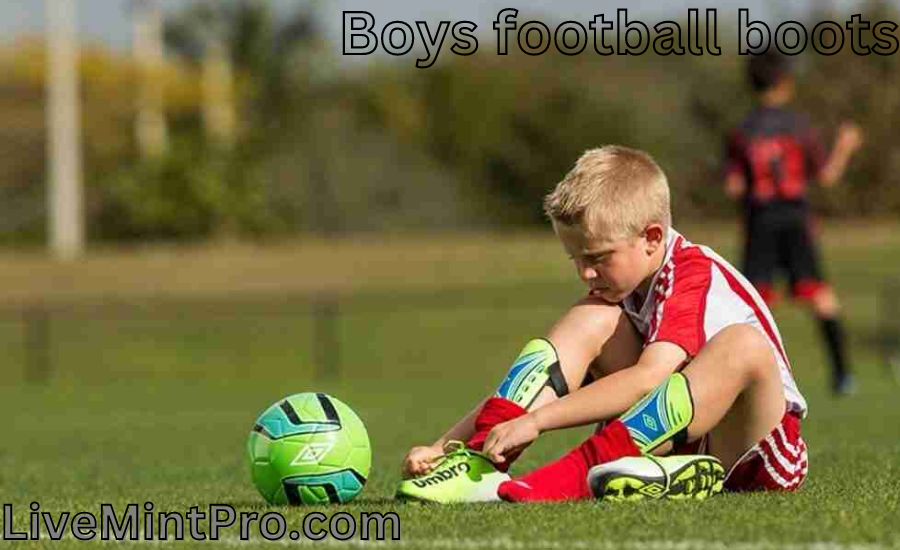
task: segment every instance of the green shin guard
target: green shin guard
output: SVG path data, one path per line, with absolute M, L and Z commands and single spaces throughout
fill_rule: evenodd
M 557 396 L 562 397 L 568 393 L 568 387 L 561 370 L 557 353 L 552 344 L 547 339 L 533 339 L 526 344 L 513 364 L 507 377 L 496 392 L 495 396 L 507 399 L 526 409 L 533 403 L 544 387 L 548 386 L 552 387 Z
M 648 453 L 667 441 L 672 440 L 677 444 L 687 439 L 687 428 L 693 419 L 694 410 L 688 379 L 682 373 L 674 373 L 662 384 L 642 399 L 620 418 L 638 447 L 643 453 Z

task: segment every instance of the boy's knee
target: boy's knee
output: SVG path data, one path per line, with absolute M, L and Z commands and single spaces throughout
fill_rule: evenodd
M 595 375 L 604 375 L 610 372 L 633 365 L 639 357 L 642 347 L 642 339 L 620 307 L 595 297 L 588 297 L 579 301 L 549 331 L 548 338 L 561 353 L 560 361 L 570 385 L 576 387 L 580 385 L 589 367 L 596 367 Z
M 577 309 L 581 310 L 583 322 L 578 326 L 578 338 L 586 338 L 596 346 L 597 355 L 592 364 L 596 378 L 633 365 L 638 359 L 643 348 L 643 339 L 619 305 L 609 303 L 597 298 L 589 297 L 579 302 Z
M 773 372 L 777 372 L 777 365 L 772 348 L 767 338 L 759 329 L 747 324 L 737 324 L 727 327 L 714 336 L 710 343 L 716 343 L 726 350 L 731 364 L 752 377 L 766 376 Z
M 833 290 L 829 288 L 824 288 L 814 297 L 811 303 L 813 310 L 817 317 L 824 318 L 832 318 L 836 316 L 840 313 L 840 305 Z
M 619 305 L 610 303 L 595 297 L 587 297 L 580 301 L 577 305 L 585 308 L 585 319 L 589 322 L 591 331 L 609 336 L 613 334 L 623 317 L 623 310 Z

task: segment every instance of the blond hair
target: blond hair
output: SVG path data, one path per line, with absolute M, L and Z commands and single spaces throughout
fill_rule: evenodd
M 544 200 L 544 211 L 553 221 L 569 225 L 580 225 L 591 235 L 615 239 L 636 236 L 650 223 L 660 223 L 667 229 L 671 222 L 669 188 L 665 174 L 650 155 L 642 151 L 614 145 L 609 145 L 587 151 L 579 158 L 574 167 Z

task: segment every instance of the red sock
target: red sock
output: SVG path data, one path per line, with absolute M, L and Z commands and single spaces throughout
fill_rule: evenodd
M 481 451 L 488 435 L 493 428 L 500 423 L 514 419 L 527 414 L 526 410 L 517 404 L 504 398 L 492 397 L 487 400 L 478 414 L 475 422 L 476 432 L 467 443 L 468 448 Z M 506 454 L 504 463 L 496 465 L 498 469 L 505 472 L 520 453 Z
M 616 420 L 611 422 L 598 433 L 590 437 L 578 447 L 558 460 L 523 477 L 502 483 L 498 489 L 498 495 L 504 500 L 514 502 L 542 502 L 590 499 L 591 494 L 587 481 L 588 472 L 591 467 L 627 456 L 640 456 L 640 451 L 632 439 L 626 427 L 620 421 Z

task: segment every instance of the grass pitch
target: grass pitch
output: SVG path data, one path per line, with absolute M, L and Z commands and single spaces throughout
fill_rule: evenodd
M 249 481 L 243 444 L 256 415 L 281 396 L 300 391 L 327 391 L 352 406 L 367 424 L 375 453 L 371 480 L 358 502 L 342 507 L 280 509 L 294 529 L 310 511 L 397 512 L 401 520 L 401 541 L 383 544 L 414 548 L 720 548 L 752 550 L 764 548 L 879 548 L 900 546 L 900 409 L 895 382 L 882 364 L 875 345 L 882 285 L 900 272 L 900 237 L 889 231 L 864 241 L 831 232 L 826 252 L 829 270 L 845 305 L 860 393 L 837 401 L 827 391 L 827 367 L 814 325 L 802 311 L 787 305 L 775 311 L 800 386 L 810 402 L 810 415 L 804 426 L 811 462 L 809 482 L 797 495 L 723 495 L 702 503 L 427 506 L 391 502 L 401 459 L 411 445 L 429 442 L 498 383 L 524 341 L 542 332 L 581 292 L 561 254 L 547 237 L 443 242 L 444 255 L 426 242 L 401 245 L 404 260 L 390 265 L 397 248 L 370 246 L 361 260 L 347 259 L 345 247 L 316 248 L 315 262 L 336 262 L 358 274 L 347 278 L 351 293 L 342 304 L 334 326 L 341 345 L 337 372 L 324 379 L 315 367 L 314 324 L 307 303 L 282 297 L 261 302 L 253 297 L 215 304 L 186 301 L 175 306 L 66 306 L 48 317 L 50 381 L 40 384 L 24 383 L 24 339 L 29 337 L 16 317 L 0 322 L 0 346 L 6 353 L 0 408 L 7 430 L 0 452 L 0 503 L 13 503 L 17 530 L 27 526 L 29 502 L 40 501 L 42 512 L 98 511 L 99 505 L 153 502 L 157 510 L 186 512 L 189 507 L 228 502 L 243 511 L 269 512 Z M 526 453 L 513 471 L 524 472 L 562 454 L 589 432 L 585 429 L 547 435 Z M 142 268 L 123 276 L 130 288 L 108 291 L 120 297 L 157 283 L 139 281 Z M 8 543 L 3 546 L 78 548 L 88 544 L 70 540 Z M 226 546 L 267 545 L 255 534 L 250 544 L 239 540 L 233 527 L 218 544 Z M 272 288 L 291 288 L 289 271 L 282 286 L 270 272 L 258 275 Z M 303 247 L 279 252 L 302 269 Z M 731 240 L 711 235 L 725 256 L 734 257 Z M 335 279 L 320 268 L 323 285 L 334 290 Z M 214 262 L 209 278 L 227 287 Z M 209 545 L 185 541 L 161 544 L 181 547 Z M 704 233 L 684 231 L 689 239 L 705 242 Z M 366 265 L 371 267 L 376 283 L 366 287 Z M 100 262 L 105 268 L 117 262 L 109 253 Z M 401 282 L 391 290 L 391 268 Z M 265 256 L 276 266 L 278 251 Z M 59 280 L 47 266 L 46 280 Z M 444 261 L 444 270 L 426 263 Z M 334 540 L 316 544 L 348 545 Z M 15 273 L 17 260 L 6 260 Z

